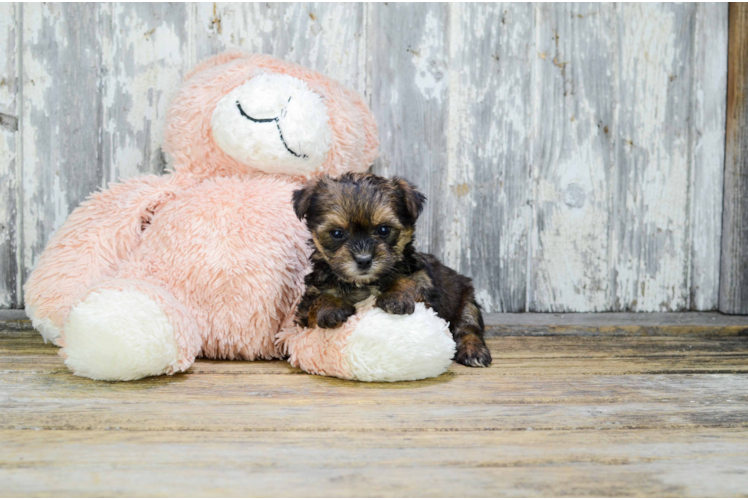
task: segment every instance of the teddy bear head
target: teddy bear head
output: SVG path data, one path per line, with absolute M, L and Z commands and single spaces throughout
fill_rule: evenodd
M 256 173 L 260 172 L 303 177 L 327 174 L 334 176 L 347 172 L 365 171 L 378 156 L 378 137 L 375 119 L 359 94 L 318 73 L 298 65 L 260 54 L 226 53 L 208 58 L 187 75 L 168 112 L 165 134 L 164 150 L 170 155 L 175 171 L 199 177 Z

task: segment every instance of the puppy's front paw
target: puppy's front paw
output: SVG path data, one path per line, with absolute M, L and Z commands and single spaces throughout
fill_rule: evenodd
M 338 308 L 325 308 L 318 311 L 316 318 L 316 323 L 318 327 L 325 329 L 332 329 L 340 327 L 347 319 L 355 313 L 355 307 L 346 304 L 345 306 Z
M 388 313 L 392 314 L 401 315 L 412 314 L 415 309 L 415 301 L 406 295 L 394 293 L 385 293 L 378 298 L 376 302 L 376 306 Z
M 466 366 L 477 367 L 488 367 L 492 361 L 492 357 L 488 348 L 481 340 L 472 340 L 461 342 L 458 339 L 454 361 L 455 361 Z

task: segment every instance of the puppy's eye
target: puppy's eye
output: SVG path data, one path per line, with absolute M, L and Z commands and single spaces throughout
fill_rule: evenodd
M 335 230 L 330 231 L 330 234 L 333 239 L 337 240 L 341 240 L 344 238 L 345 234 L 342 230 L 338 229 L 333 229 Z
M 387 226 L 381 225 L 376 228 L 376 231 L 379 236 L 384 237 L 388 236 L 391 232 L 391 228 Z

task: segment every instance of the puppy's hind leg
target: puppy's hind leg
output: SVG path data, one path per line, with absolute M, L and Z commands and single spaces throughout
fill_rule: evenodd
M 472 289 L 463 295 L 463 302 L 454 322 L 450 326 L 456 345 L 456 350 L 454 361 L 467 366 L 478 367 L 488 367 L 493 360 L 484 340 L 484 324 L 481 312 L 475 300 Z

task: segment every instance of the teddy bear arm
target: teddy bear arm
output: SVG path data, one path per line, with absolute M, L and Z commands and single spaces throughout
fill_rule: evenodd
M 95 193 L 74 210 L 50 240 L 24 287 L 26 310 L 36 329 L 41 332 L 45 339 L 57 343 L 61 328 L 73 304 L 91 287 L 116 273 L 122 260 L 128 257 L 139 244 L 141 236 L 160 207 L 171 199 L 178 187 L 171 176 L 145 176 L 110 185 L 107 189 Z

